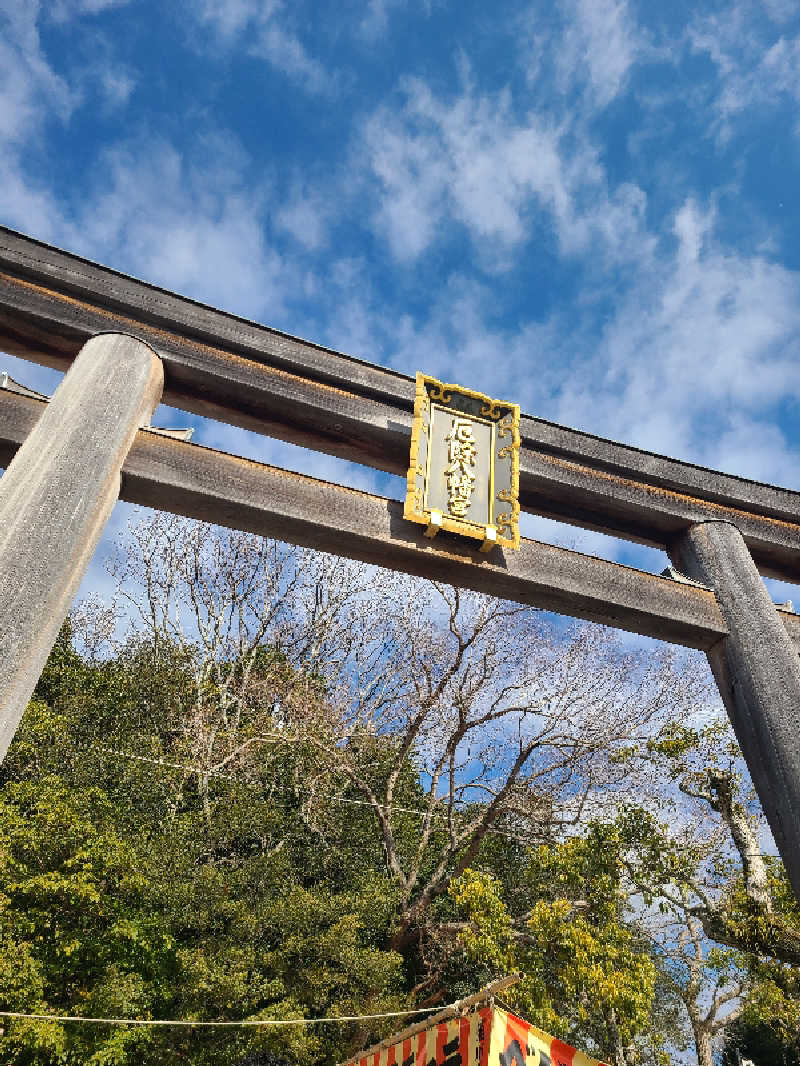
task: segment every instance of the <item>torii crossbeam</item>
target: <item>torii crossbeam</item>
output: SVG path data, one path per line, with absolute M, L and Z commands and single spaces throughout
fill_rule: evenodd
M 665 549 L 686 583 L 526 539 L 517 554 L 496 548 L 486 555 L 445 536 L 432 541 L 402 518 L 402 504 L 155 434 L 145 428 L 161 397 L 174 406 L 393 473 L 406 473 L 415 387 L 413 379 L 196 303 L 0 227 L 0 348 L 67 373 L 51 401 L 0 389 L 0 463 L 8 467 L 0 482 L 0 760 L 4 755 L 116 498 L 271 536 L 703 650 L 708 658 L 795 892 L 800 900 L 800 617 L 774 606 L 760 576 L 800 580 L 800 493 L 695 466 L 526 416 L 521 419 L 520 502 L 523 510 Z

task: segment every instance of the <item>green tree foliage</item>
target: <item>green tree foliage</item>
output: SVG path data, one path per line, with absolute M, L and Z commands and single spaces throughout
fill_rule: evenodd
M 705 694 L 679 661 L 637 659 L 597 628 L 550 632 L 531 611 L 438 588 L 376 580 L 371 572 L 252 538 L 159 519 L 142 528 L 122 570 L 140 579 L 135 606 L 142 618 L 122 643 L 109 639 L 115 618 L 103 607 L 85 608 L 63 629 L 0 774 L 0 1002 L 23 1013 L 216 1021 L 336 1017 L 444 1004 L 516 969 L 527 975 L 509 997 L 535 1024 L 620 1066 L 657 1065 L 684 1037 L 677 1012 L 687 1009 L 689 963 L 668 956 L 680 942 L 679 917 L 699 928 L 701 971 L 743 986 L 733 1003 L 744 1025 L 769 1020 L 778 1037 L 798 1026 L 798 982 L 791 953 L 800 921 L 782 869 L 747 844 L 748 807 L 720 733 L 687 728 Z M 0 1036 L 0 1062 L 14 1066 L 93 1064 L 332 1064 L 402 1025 L 402 1019 L 337 1025 L 243 1029 L 134 1028 L 27 1020 L 7 1020 Z M 676 794 L 707 813 L 713 831 L 695 834 L 669 816 Z M 612 798 L 616 815 L 588 822 L 582 811 L 593 796 Z M 672 921 L 672 941 L 655 936 L 652 915 Z M 631 789 L 649 801 L 632 806 Z M 530 652 L 521 665 L 516 645 Z
M 741 1062 L 748 1059 L 756 1066 L 800 1066 L 800 1033 L 783 1038 L 766 1022 L 754 1022 L 742 1019 L 732 1025 L 727 1034 L 720 1066 L 741 1066 Z
M 539 1027 L 572 1043 L 609 1054 L 622 1063 L 638 1061 L 643 1052 L 636 1043 L 649 1043 L 650 1022 L 656 1003 L 656 967 L 642 940 L 628 920 L 625 895 L 621 882 L 620 842 L 614 828 L 597 823 L 584 834 L 558 844 L 530 849 L 525 864 L 525 912 L 513 916 L 501 897 L 501 883 L 489 873 L 470 870 L 451 886 L 451 895 L 468 922 L 458 936 L 467 960 L 483 962 L 496 972 L 522 970 L 526 978 L 508 994 L 516 1007 Z
M 401 1007 L 402 958 L 384 947 L 394 905 L 391 882 L 374 877 L 381 849 L 364 829 L 370 815 L 359 807 L 341 807 L 317 827 L 305 825 L 294 785 L 308 752 L 289 749 L 268 791 L 254 784 L 212 780 L 207 794 L 179 770 L 156 761 L 176 703 L 189 703 L 179 661 L 161 655 L 161 669 L 142 670 L 143 647 L 128 649 L 116 660 L 91 665 L 73 652 L 66 633 L 54 650 L 4 769 L 0 803 L 0 996 L 5 1004 L 27 1013 L 77 1013 L 89 1016 L 198 1019 L 283 1018 L 376 1013 Z M 10 1065 L 64 1063 L 234 1063 L 254 1049 L 277 1052 L 292 1062 L 332 1062 L 349 1047 L 384 1031 L 345 1026 L 233 1031 L 119 1028 L 11 1020 L 0 1043 L 0 1059 Z M 117 745 L 146 737 L 148 755 L 133 760 L 119 756 Z M 331 861 L 330 834 L 355 861 Z
M 711 1066 L 715 1049 L 729 1028 L 740 1021 L 757 1026 L 765 1022 L 776 1035 L 790 1038 L 800 1030 L 800 912 L 780 860 L 761 852 L 759 813 L 748 787 L 739 750 L 724 719 L 709 719 L 697 727 L 674 721 L 668 723 L 639 750 L 623 754 L 643 795 L 651 795 L 648 806 L 628 802 L 616 819 L 627 877 L 654 914 L 646 925 L 663 980 L 684 1006 L 700 1066 Z

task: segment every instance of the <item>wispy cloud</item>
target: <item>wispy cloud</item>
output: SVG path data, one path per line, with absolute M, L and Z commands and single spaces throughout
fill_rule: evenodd
M 761 64 L 761 71 L 771 83 L 773 91 L 786 93 L 796 100 L 800 100 L 800 36 L 788 40 L 782 37 L 770 47 L 763 57 Z
M 231 42 L 252 23 L 260 19 L 270 19 L 279 7 L 279 0 L 225 0 L 200 0 L 194 5 L 193 13 L 200 21 L 212 27 L 219 36 L 227 42 Z
M 284 261 L 265 239 L 263 217 L 266 189 L 258 190 L 245 183 L 247 168 L 240 148 L 229 138 L 208 136 L 183 153 L 167 140 L 148 135 L 125 142 L 105 152 L 89 201 L 78 217 L 79 245 L 86 254 L 107 257 L 112 249 L 114 262 L 140 277 L 246 315 L 280 320 L 284 311 L 283 294 L 291 284 Z
M 342 318 L 359 326 L 355 351 L 410 372 L 422 366 L 446 380 L 469 381 L 490 394 L 514 396 L 533 414 L 652 450 L 762 480 L 798 486 L 798 447 L 780 423 L 781 405 L 800 402 L 800 367 L 795 356 L 800 342 L 800 276 L 763 253 L 738 251 L 719 238 L 714 208 L 688 197 L 660 234 L 650 233 L 648 245 L 622 278 L 611 313 L 590 301 L 550 313 L 540 321 L 524 319 L 512 326 L 498 317 L 493 283 L 451 273 L 424 314 L 392 316 L 372 302 L 364 278 L 341 291 L 351 293 L 342 308 Z
M 313 94 L 334 92 L 336 79 L 317 58 L 311 54 L 301 36 L 302 12 L 280 0 L 202 0 L 189 9 L 189 13 L 204 27 L 213 33 L 218 44 L 230 49 L 242 50 L 249 56 L 262 59 L 291 78 L 299 87 Z
M 0 0 L 0 190 L 0 217 L 5 223 L 54 239 L 58 233 L 60 212 L 44 180 L 33 178 L 27 173 L 23 162 L 24 156 L 43 146 L 47 123 L 53 120 L 63 125 L 68 121 L 78 101 L 78 95 L 67 82 L 49 63 L 42 48 L 38 24 L 40 5 L 34 1 L 20 5 L 13 0 Z
M 774 108 L 787 99 L 800 100 L 800 36 L 775 38 L 777 28 L 758 21 L 748 0 L 740 1 L 722 12 L 696 16 L 688 28 L 688 39 L 693 50 L 707 55 L 716 68 L 717 80 L 711 91 L 714 109 L 713 131 L 722 142 L 728 141 L 735 131 L 735 120 L 748 112 L 754 121 L 764 109 Z M 774 21 L 781 23 L 787 17 L 784 6 L 777 2 L 770 5 L 768 10 Z
M 404 9 L 414 14 L 430 15 L 435 0 L 366 0 L 364 12 L 358 25 L 358 33 L 369 43 L 374 44 L 378 39 L 386 34 L 389 28 L 391 15 L 395 12 Z
M 769 17 L 776 23 L 782 23 L 787 21 L 797 15 L 797 5 L 795 0 L 760 0 Z
M 75 236 L 63 204 L 59 202 L 51 186 L 38 176 L 40 158 L 47 155 L 47 137 L 54 124 L 65 130 L 81 108 L 90 105 L 106 113 L 126 105 L 137 81 L 130 66 L 117 62 L 108 39 L 95 33 L 92 42 L 92 59 L 67 70 L 57 70 L 57 57 L 48 57 L 42 45 L 40 26 L 43 21 L 62 22 L 84 15 L 91 15 L 116 4 L 94 0 L 45 6 L 34 1 L 19 5 L 12 0 L 0 0 L 0 189 L 0 218 L 4 223 L 52 241 L 70 244 Z
M 284 231 L 305 248 L 311 251 L 319 251 L 326 242 L 335 207 L 332 197 L 324 197 L 322 190 L 298 181 L 292 185 L 285 203 L 275 211 L 275 223 L 278 229 Z
M 382 107 L 367 121 L 363 141 L 367 165 L 377 185 L 376 227 L 384 233 L 397 259 L 409 261 L 417 257 L 435 242 L 446 225 L 454 222 L 467 230 L 479 254 L 489 251 L 488 266 L 498 268 L 510 265 L 509 252 L 543 226 L 552 228 L 563 252 L 572 255 L 585 250 L 592 241 L 601 255 L 616 258 L 628 256 L 631 242 L 643 240 L 642 221 L 647 199 L 637 185 L 625 182 L 609 193 L 605 171 L 590 140 L 549 117 L 529 110 L 518 115 L 509 89 L 495 94 L 477 94 L 469 84 L 458 97 L 442 100 L 421 80 L 411 80 L 404 87 L 405 104 L 399 111 Z
M 7 144 L 17 145 L 38 133 L 46 116 L 53 115 L 63 120 L 68 118 L 75 104 L 75 97 L 68 84 L 49 64 L 42 49 L 38 27 L 39 5 L 35 0 L 21 5 L 12 0 L 0 0 L 0 123 L 0 135 Z
M 627 0 L 561 0 L 565 25 L 556 44 L 556 63 L 563 92 L 575 84 L 583 85 L 593 107 L 604 108 L 621 92 L 627 80 L 630 70 L 645 50 L 645 39 L 634 18 Z
M 47 7 L 47 15 L 51 20 L 61 22 L 80 15 L 94 15 L 110 9 L 127 5 L 132 0 L 49 0 Z
M 713 213 L 701 211 L 695 201 L 687 200 L 674 219 L 675 248 L 671 254 L 664 253 L 639 273 L 595 344 L 595 352 L 563 388 L 559 403 L 559 419 L 645 447 L 758 478 L 800 484 L 795 472 L 797 456 L 776 424 L 776 406 L 790 398 L 800 400 L 800 368 L 795 355 L 800 338 L 800 276 L 759 254 L 745 255 L 721 244 L 714 236 Z
M 425 3 L 373 0 L 345 7 L 333 42 L 325 40 L 312 5 L 276 0 L 202 0 L 188 8 L 192 51 L 184 23 L 172 25 L 174 55 L 203 89 L 177 117 L 153 87 L 152 77 L 113 36 L 125 6 L 104 16 L 102 0 L 63 0 L 50 7 L 0 0 L 0 210 L 3 222 L 197 298 L 410 373 L 419 368 L 519 401 L 535 414 L 628 442 L 769 480 L 797 483 L 797 440 L 785 408 L 800 401 L 796 352 L 800 338 L 800 279 L 768 216 L 751 224 L 742 165 L 725 144 L 770 110 L 799 99 L 796 11 L 781 0 L 700 6 L 687 25 L 655 18 L 628 0 L 574 0 L 526 5 L 524 15 L 492 22 L 492 42 L 458 39 L 432 40 L 401 64 L 389 28 L 401 22 L 429 28 Z M 252 99 L 254 69 L 268 84 L 288 83 L 278 114 L 268 98 L 248 110 L 229 100 Z M 74 129 L 82 152 L 80 181 L 62 181 L 55 163 Z M 240 439 L 223 427 L 202 429 L 209 443 L 238 450 Z M 289 453 L 262 441 L 259 457 L 293 463 Z M 74 60 L 104 41 L 96 70 Z M 343 106 L 328 108 L 318 94 L 336 91 Z M 166 62 L 156 69 L 167 92 L 173 72 Z M 320 460 L 315 472 L 345 475 Z M 719 143 L 708 152 L 709 121 Z M 758 227 L 761 245 L 741 235 Z M 663 106 L 647 109 L 647 93 Z
M 392 9 L 402 5 L 405 0 L 367 0 L 366 9 L 360 25 L 360 32 L 368 41 L 373 42 L 387 31 L 389 21 L 389 14 Z

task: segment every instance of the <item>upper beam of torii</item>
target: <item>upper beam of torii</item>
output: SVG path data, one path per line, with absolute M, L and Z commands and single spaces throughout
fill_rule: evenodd
M 407 469 L 415 388 L 413 379 L 196 303 L 0 227 L 0 349 L 68 372 L 49 405 L 36 398 L 0 392 L 0 462 L 10 463 L 0 483 L 0 759 L 4 754 L 120 489 L 124 498 L 321 548 L 705 650 L 798 898 L 800 891 L 800 660 L 793 640 L 799 627 L 795 615 L 776 610 L 758 573 L 793 581 L 800 578 L 800 493 L 701 468 L 527 416 L 521 417 L 520 502 L 522 509 L 667 550 L 678 569 L 694 580 L 683 583 L 525 540 L 518 555 L 495 548 L 488 556 L 451 542 L 426 541 L 419 527 L 404 523 L 400 504 L 141 431 L 161 397 L 174 406 L 400 475 Z
M 186 299 L 0 227 L 0 343 L 5 351 L 65 371 L 85 341 L 99 332 L 126 332 L 146 340 L 161 357 L 165 373 L 164 403 L 395 474 L 406 475 L 414 395 L 414 379 Z M 520 502 L 524 510 L 659 548 L 694 522 L 712 519 L 732 520 L 741 531 L 763 575 L 790 581 L 800 581 L 800 493 L 714 471 L 597 437 L 529 416 L 521 419 Z

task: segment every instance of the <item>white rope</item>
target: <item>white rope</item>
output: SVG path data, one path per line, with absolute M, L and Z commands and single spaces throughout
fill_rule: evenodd
M 201 776 L 218 777 L 240 783 L 247 787 L 256 788 L 254 784 L 239 775 L 235 774 L 168 761 L 160 758 L 144 756 L 118 750 L 99 745 L 90 745 L 98 750 L 111 755 L 183 771 Z M 425 810 L 376 803 L 366 800 L 352 799 L 328 794 L 324 797 L 334 803 L 349 805 L 365 806 L 391 812 L 409 813 L 425 817 L 429 814 Z M 446 818 L 446 813 L 443 811 L 434 813 Z
M 357 1016 L 343 1016 L 319 1018 L 283 1019 L 265 1019 L 234 1021 L 205 1021 L 103 1018 L 80 1016 L 27 1013 L 22 1012 L 0 1011 L 0 1017 L 19 1019 L 135 1026 L 229 1027 L 249 1027 L 336 1024 L 407 1016 L 415 1014 L 430 1014 L 434 1008 L 422 1008 L 409 1010 Z
M 200 775 L 212 776 L 240 782 L 251 787 L 250 783 L 240 777 L 240 776 L 211 769 L 205 770 L 201 768 L 165 760 L 160 758 L 144 756 L 120 751 L 100 745 L 87 745 L 92 748 L 115 756 L 184 771 Z
M 258 787 L 240 775 L 168 761 L 160 758 L 143 756 L 110 748 L 92 743 L 90 747 L 110 755 L 174 769 L 207 777 L 217 777 L 236 782 L 250 788 Z M 413 814 L 424 818 L 430 816 L 428 811 L 395 805 L 388 805 L 327 794 L 325 798 L 333 803 L 362 806 L 385 811 Z M 490 826 L 486 833 L 501 836 L 514 842 L 523 842 L 524 838 L 512 831 Z M 437 817 L 443 819 L 448 818 L 445 810 L 432 812 Z M 266 734 L 266 736 L 281 736 L 277 734 Z M 441 823 L 437 823 L 437 827 L 442 828 Z M 460 813 L 457 808 L 455 813 Z

